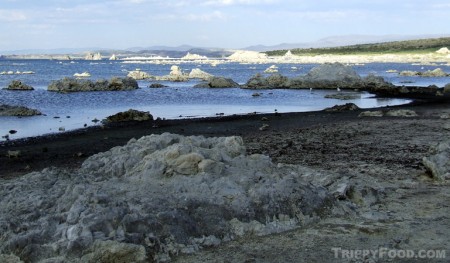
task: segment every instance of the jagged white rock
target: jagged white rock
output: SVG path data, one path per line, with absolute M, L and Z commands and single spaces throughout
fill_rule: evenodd
M 325 188 L 311 185 L 302 176 L 306 173 L 310 178 L 322 177 L 301 166 L 278 166 L 272 163 L 269 157 L 261 155 L 245 155 L 246 150 L 240 137 L 205 138 L 201 136 L 184 136 L 166 133 L 161 135 L 152 135 L 130 140 L 125 146 L 115 147 L 108 151 L 89 157 L 79 170 L 69 171 L 54 168 L 32 173 L 17 178 L 1 181 L 0 191 L 0 256 L 9 254 L 31 262 L 45 261 L 72 262 L 81 258 L 81 262 L 114 259 L 121 262 L 161 261 L 170 259 L 170 255 L 181 253 L 192 253 L 202 247 L 215 246 L 223 242 L 248 233 L 269 234 L 294 228 L 306 217 L 325 213 L 332 202 Z

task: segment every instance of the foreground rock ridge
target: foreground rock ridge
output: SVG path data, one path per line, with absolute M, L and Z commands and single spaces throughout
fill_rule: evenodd
M 258 154 L 246 155 L 246 149 L 240 137 L 205 138 L 201 136 L 186 137 L 179 135 L 164 133 L 130 140 L 127 144 L 90 157 L 85 161 L 80 169 L 73 171 L 51 168 L 25 175 L 19 178 L 2 181 L 0 192 L 0 259 L 10 258 L 27 262 L 133 262 L 168 261 L 174 255 L 181 253 L 193 253 L 202 248 L 215 246 L 247 234 L 264 235 L 292 229 L 320 217 L 326 216 L 334 205 L 333 197 L 325 187 L 311 183 L 311 178 L 330 178 L 315 171 L 300 166 L 275 164 L 266 156 Z M 327 185 L 331 187 L 336 186 L 328 180 Z

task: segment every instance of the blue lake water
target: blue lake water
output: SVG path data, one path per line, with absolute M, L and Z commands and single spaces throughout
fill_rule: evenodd
M 399 99 L 376 99 L 367 93 L 359 93 L 360 97 L 354 100 L 325 99 L 324 95 L 336 93 L 336 91 L 282 90 L 261 90 L 259 98 L 251 96 L 255 91 L 235 88 L 229 89 L 197 89 L 191 88 L 199 82 L 195 79 L 188 82 L 158 82 L 170 87 L 155 89 L 147 88 L 150 81 L 139 81 L 140 90 L 108 92 L 89 92 L 64 94 L 46 91 L 48 84 L 53 80 L 58 80 L 64 77 L 71 77 L 75 73 L 89 72 L 93 79 L 108 79 L 114 76 L 125 77 L 129 71 L 138 68 L 153 75 L 168 75 L 171 65 L 141 64 L 126 64 L 119 61 L 102 61 L 98 62 L 84 61 L 76 61 L 72 63 L 68 61 L 38 60 L 0 60 L 0 71 L 32 71 L 36 74 L 26 75 L 0 75 L 0 88 L 6 87 L 12 80 L 19 79 L 25 83 L 34 87 L 35 91 L 14 91 L 0 90 L 0 104 L 21 105 L 40 110 L 46 116 L 39 116 L 19 118 L 15 117 L 0 117 L 0 135 L 6 135 L 10 129 L 18 130 L 17 134 L 9 135 L 11 139 L 40 135 L 59 131 L 59 127 L 67 130 L 81 128 L 85 125 L 97 125 L 91 120 L 104 118 L 112 114 L 132 108 L 139 110 L 149 111 L 155 117 L 172 119 L 181 118 L 214 116 L 218 113 L 230 114 L 245 114 L 255 112 L 265 113 L 274 112 L 294 112 L 319 110 L 339 104 L 352 102 L 363 108 L 402 104 L 409 101 Z M 352 66 L 362 77 L 371 73 L 380 76 L 397 85 L 406 85 L 427 86 L 433 84 L 441 87 L 450 82 L 450 78 L 403 77 L 393 73 L 385 73 L 389 69 L 424 71 L 439 67 L 450 73 L 450 68 L 445 65 L 425 66 L 406 64 L 381 63 Z M 264 71 L 271 64 L 259 64 L 255 65 L 232 63 L 213 65 L 181 64 L 182 69 L 187 72 L 196 67 L 214 75 L 229 77 L 242 85 L 253 75 Z M 279 64 L 279 74 L 291 77 L 306 74 L 315 64 Z

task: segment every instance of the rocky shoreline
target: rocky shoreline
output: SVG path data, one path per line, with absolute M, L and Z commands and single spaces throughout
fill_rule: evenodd
M 2 152 L 21 151 L 18 157 L 1 156 L 2 170 L 2 214 L 9 217 L 2 221 L 2 239 L 7 240 L 1 247 L 1 259 L 33 261 L 46 259 L 82 262 L 125 260 L 139 262 L 175 260 L 181 262 L 226 262 L 230 261 L 269 262 L 301 259 L 326 262 L 347 262 L 345 258 L 335 258 L 331 248 L 338 247 L 350 249 L 383 247 L 402 249 L 446 249 L 449 242 L 448 218 L 450 195 L 445 176 L 440 179 L 429 175 L 422 159 L 434 157 L 437 148 L 430 149 L 448 137 L 450 109 L 448 103 L 429 102 L 378 109 L 384 113 L 394 109 L 414 111 L 417 115 L 410 117 L 397 117 L 384 114 L 380 117 L 358 117 L 364 110 L 331 112 L 327 111 L 301 113 L 219 117 L 204 120 L 152 121 L 136 122 L 25 140 L 7 142 L 0 145 Z M 34 196 L 33 200 L 22 200 L 20 210 L 10 208 L 25 191 Z M 146 197 L 139 196 L 140 189 L 155 189 L 153 198 L 146 190 Z M 53 207 L 51 201 L 40 201 L 58 197 L 59 208 Z M 191 135 L 204 135 L 208 137 L 186 137 Z M 159 201 L 141 202 L 146 198 Z M 258 128 L 267 123 L 267 130 Z M 21 224 L 12 225 L 12 218 Z M 149 212 L 159 210 L 158 216 Z M 55 168 L 41 170 L 49 165 Z M 147 134 L 163 134 L 142 137 Z

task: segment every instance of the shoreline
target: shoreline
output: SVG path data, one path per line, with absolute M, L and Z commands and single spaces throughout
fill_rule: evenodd
M 349 111 L 331 112 L 323 110 L 319 111 L 237 115 L 184 119 L 178 119 L 138 122 L 130 122 L 83 128 L 61 133 L 51 134 L 0 142 L 0 163 L 4 164 L 0 168 L 1 178 L 9 178 L 35 171 L 39 171 L 50 166 L 73 168 L 78 168 L 86 158 L 96 153 L 106 151 L 113 147 L 125 144 L 131 139 L 153 134 L 160 134 L 166 132 L 184 135 L 202 135 L 206 137 L 216 137 L 237 135 L 244 138 L 264 134 L 288 131 L 294 129 L 299 129 L 344 122 L 355 122 L 372 119 L 357 117 L 361 112 L 366 111 L 397 109 L 407 109 L 425 111 L 430 108 L 441 107 L 449 105 L 445 102 L 437 102 L 426 100 L 414 100 L 407 104 Z M 8 151 L 20 151 L 20 157 L 8 157 Z M 265 124 L 269 125 L 267 130 L 261 131 L 260 128 Z M 268 121 L 262 121 L 263 117 Z

